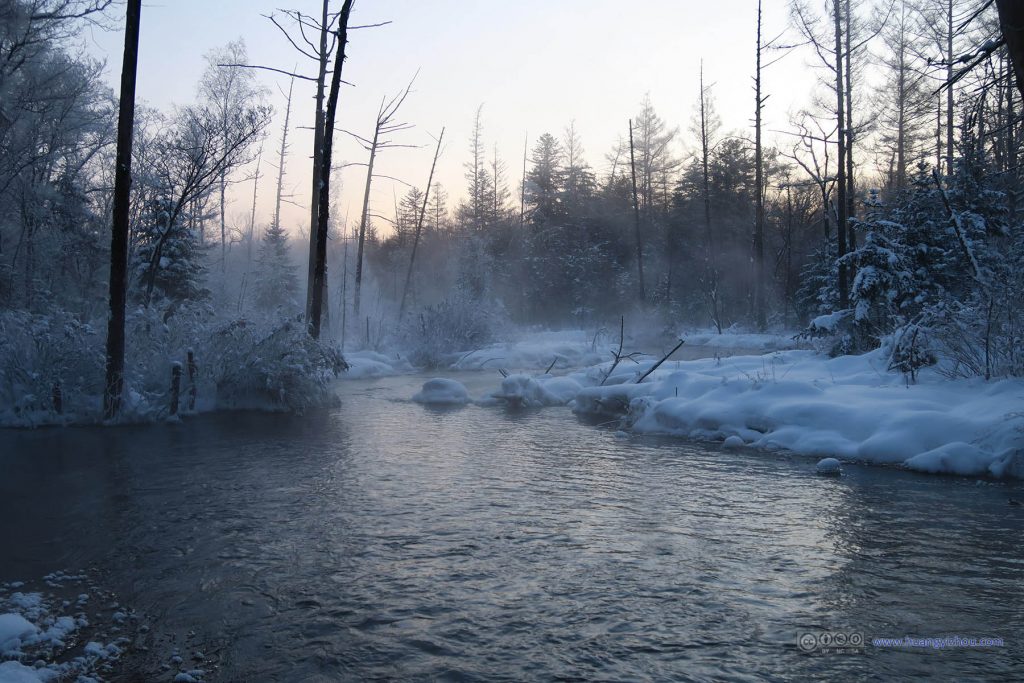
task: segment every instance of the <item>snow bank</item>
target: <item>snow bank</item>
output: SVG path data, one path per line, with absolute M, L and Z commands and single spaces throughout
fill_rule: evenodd
M 492 402 L 501 402 L 514 407 L 541 407 L 566 405 L 576 397 L 582 388 L 579 382 L 569 377 L 557 377 L 547 374 L 535 377 L 522 374 L 513 374 L 503 379 L 500 390 L 490 395 Z
M 411 397 L 413 401 L 426 404 L 439 405 L 464 405 L 471 400 L 466 387 L 457 381 L 443 378 L 434 378 L 424 383 L 421 391 Z
M 455 369 L 489 369 L 504 368 L 510 370 L 543 370 L 548 368 L 559 369 L 577 368 L 598 363 L 607 357 L 605 340 L 595 340 L 593 334 L 580 330 L 537 332 L 529 333 L 515 341 L 494 344 L 462 354 L 451 366 Z
M 690 347 L 698 347 L 703 346 L 724 349 L 740 349 L 748 351 L 758 350 L 771 351 L 800 348 L 803 344 L 795 338 L 797 332 L 791 332 L 772 334 L 725 331 L 722 335 L 713 330 L 704 330 L 696 332 L 681 334 L 680 338 L 686 339 L 686 345 Z
M 830 359 L 809 351 L 794 350 L 763 356 L 747 356 L 666 363 L 643 384 L 627 383 L 652 364 L 648 361 L 611 375 L 606 386 L 591 386 L 580 391 L 573 406 L 576 413 L 622 416 L 634 431 L 718 440 L 736 437 L 749 446 L 877 463 L 898 464 L 918 471 L 1024 478 L 1024 382 L 1015 379 L 986 383 L 980 380 L 948 380 L 923 372 L 918 384 L 907 386 L 903 376 L 886 372 L 886 357 L 880 352 Z M 607 371 L 607 365 L 575 375 L 592 384 Z
M 416 371 L 407 360 L 397 357 L 388 356 L 374 351 L 365 350 L 352 353 L 346 352 L 345 359 L 349 365 L 349 370 L 341 376 L 345 379 L 356 379 L 372 377 L 392 376 Z

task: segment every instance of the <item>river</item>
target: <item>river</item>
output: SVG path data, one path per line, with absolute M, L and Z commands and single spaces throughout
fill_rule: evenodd
M 208 681 L 471 680 L 888 680 L 913 676 L 1010 681 L 1024 673 L 1024 509 L 1007 503 L 1024 497 L 1021 485 L 915 474 L 894 469 L 848 465 L 840 479 L 815 476 L 813 459 L 654 438 L 624 438 L 611 426 L 582 423 L 566 408 L 514 411 L 492 407 L 436 409 L 409 402 L 424 376 L 340 381 L 341 407 L 299 416 L 240 413 L 196 417 L 179 424 L 100 429 L 48 429 L 0 432 L 0 581 L 30 580 L 56 570 L 94 569 L 98 581 L 142 617 L 147 650 L 127 656 L 111 680 L 171 680 L 165 666 L 173 648 L 201 649 Z M 876 648 L 872 637 L 1003 637 L 1005 646 L 985 649 Z M 856 653 L 806 654 L 796 643 L 800 633 L 855 632 L 868 641 Z M 476 397 L 498 386 L 497 373 L 456 374 Z

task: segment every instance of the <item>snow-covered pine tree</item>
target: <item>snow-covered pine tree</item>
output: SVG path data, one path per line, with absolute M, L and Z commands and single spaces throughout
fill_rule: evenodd
M 279 225 L 273 224 L 267 228 L 261 242 L 257 263 L 259 276 L 255 286 L 256 303 L 259 308 L 268 311 L 273 311 L 284 308 L 294 308 L 298 306 L 298 283 L 294 266 L 290 259 L 287 234 Z

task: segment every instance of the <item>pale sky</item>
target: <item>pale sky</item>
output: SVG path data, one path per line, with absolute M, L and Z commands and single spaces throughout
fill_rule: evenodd
M 433 152 L 433 136 L 446 126 L 446 146 L 436 176 L 449 192 L 451 207 L 464 193 L 463 169 L 476 107 L 483 103 L 484 137 L 489 153 L 495 144 L 507 165 L 510 189 L 515 196 L 521 174 L 524 137 L 528 132 L 531 145 L 545 131 L 559 136 L 574 119 L 589 161 L 600 172 L 606 168 L 605 157 L 648 92 L 659 115 L 680 129 L 679 154 L 690 144 L 689 125 L 698 91 L 698 69 L 703 59 L 706 82 L 712 83 L 724 131 L 748 132 L 752 116 L 756 0 L 634 0 L 630 3 L 613 0 L 356 0 L 351 24 L 394 22 L 388 26 L 351 32 L 343 78 L 356 86 L 341 91 L 338 126 L 369 137 L 381 97 L 400 91 L 419 68 L 419 76 L 399 118 L 416 126 L 395 139 L 422 148 L 385 151 L 378 158 L 378 171 L 424 188 Z M 289 69 L 304 61 L 264 16 L 282 5 L 316 15 L 317 0 L 168 0 L 143 2 L 137 94 L 140 100 L 159 108 L 191 102 L 204 65 L 203 54 L 241 36 L 246 41 L 251 63 Z M 816 77 L 807 54 L 798 51 L 765 72 L 766 129 L 785 128 L 790 112 L 805 106 Z M 312 133 L 297 127 L 312 125 L 312 84 L 296 81 L 286 185 L 295 189 L 296 201 L 308 208 Z M 108 80 L 114 86 L 119 80 L 123 34 L 93 30 L 86 34 L 89 51 L 108 60 Z M 357 222 L 365 183 L 365 168 L 353 167 L 342 172 L 343 192 L 337 212 Z M 276 154 L 283 120 L 286 77 L 260 72 L 259 79 L 270 89 L 275 115 L 265 153 Z M 764 0 L 765 36 L 770 39 L 788 27 L 787 0 Z M 400 198 L 406 187 L 384 179 L 373 182 L 372 209 L 391 216 L 394 192 Z M 271 218 L 275 177 L 271 171 L 259 185 L 258 221 L 265 224 Z M 366 162 L 366 153 L 347 136 L 338 133 L 335 161 Z M 253 187 L 250 181 L 235 189 L 228 217 L 247 213 Z M 307 209 L 288 208 L 282 221 L 294 233 L 307 228 Z

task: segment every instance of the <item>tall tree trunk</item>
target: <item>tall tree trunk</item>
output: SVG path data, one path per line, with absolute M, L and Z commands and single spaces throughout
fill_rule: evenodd
M 402 293 L 399 314 L 400 321 L 404 313 L 414 267 L 415 259 L 422 231 L 432 180 L 441 149 L 445 128 L 443 127 L 439 137 L 435 153 L 431 167 L 425 192 L 416 227 L 408 268 Z
M 283 189 L 283 181 L 285 173 L 285 164 L 288 147 L 287 142 L 288 137 L 294 80 L 294 76 L 290 81 L 286 107 L 285 117 L 283 125 L 281 145 L 279 151 L 278 176 L 277 178 L 275 202 L 275 208 L 273 220 L 273 225 L 275 229 L 279 229 L 281 224 L 281 208 Z
M 844 42 L 845 46 L 845 56 L 844 65 L 846 78 L 845 82 L 846 146 L 847 218 L 852 220 L 856 215 L 856 202 L 853 146 L 854 136 L 852 95 L 853 89 L 851 35 L 853 19 L 851 13 L 851 0 L 844 0 L 845 28 Z M 856 249 L 856 235 L 853 226 L 848 224 L 847 232 L 850 250 Z
M 114 419 L 120 411 L 123 389 L 125 341 L 125 323 L 132 150 L 133 139 L 136 79 L 141 8 L 141 0 L 128 0 L 120 95 L 111 242 L 111 254 L 109 288 L 109 309 L 106 351 L 106 371 L 104 401 L 104 415 L 106 419 Z
M 954 74 L 953 63 L 954 57 L 953 53 L 954 43 L 954 0 L 947 0 L 947 24 L 945 61 L 947 66 L 946 79 L 946 175 L 952 175 L 954 171 L 954 154 L 953 150 L 954 138 L 954 88 L 952 82 Z
M 312 168 L 312 189 L 310 207 L 310 226 L 307 283 L 306 314 L 307 322 L 311 319 L 312 309 L 314 272 L 316 259 L 319 197 L 321 188 L 320 179 L 324 130 L 324 119 L 323 106 L 326 75 L 329 58 L 327 51 L 329 11 L 329 0 L 323 0 L 319 49 L 319 66 L 316 86 L 313 159 Z
M 254 178 L 254 185 L 252 199 L 250 220 L 249 233 L 247 241 L 247 273 L 250 267 L 251 269 L 253 244 L 256 232 L 255 222 L 258 187 L 260 176 L 260 169 L 263 149 L 262 145 L 258 154 Z
M 521 228 L 525 222 L 525 197 L 526 191 L 525 184 L 526 180 L 527 160 L 528 133 L 524 139 L 523 168 L 521 190 L 521 199 L 520 222 Z
M 369 203 L 374 163 L 379 139 L 380 127 L 379 118 L 371 146 L 364 195 L 364 199 L 358 237 L 355 270 L 353 309 L 354 317 L 359 321 L 363 264 L 365 239 L 368 221 Z
M 646 298 L 643 267 L 643 249 L 639 206 L 637 190 L 632 120 L 629 120 L 630 155 L 632 182 L 632 192 L 634 215 L 634 219 L 636 252 L 638 272 L 638 290 L 640 302 L 644 302 Z
M 845 96 L 844 79 L 842 15 L 840 0 L 833 0 L 835 40 L 835 64 L 837 115 L 837 144 L 838 148 L 837 169 L 837 199 L 836 203 L 837 221 L 837 254 L 840 259 L 847 253 L 847 236 L 848 222 L 847 189 Z M 838 274 L 839 304 L 841 309 L 849 308 L 849 291 L 846 264 L 839 263 Z
M 703 83 L 703 68 L 701 63 L 700 76 L 700 122 L 703 202 L 706 244 L 706 266 L 707 292 L 711 309 L 712 318 L 718 333 L 722 334 L 722 317 L 719 308 L 717 285 L 717 260 L 713 240 L 713 232 L 711 220 L 710 181 L 709 165 L 710 157 L 710 147 L 709 134 L 707 128 L 707 108 L 705 100 L 705 89 Z
M 755 219 L 754 234 L 755 286 L 754 307 L 755 318 L 758 329 L 762 331 L 766 328 L 764 248 L 764 230 L 765 224 L 763 155 L 762 142 L 762 113 L 763 101 L 761 93 L 762 19 L 761 0 L 758 1 L 755 87 Z
M 316 251 L 309 332 L 314 339 L 318 339 L 321 331 L 321 318 L 326 282 L 326 253 L 328 230 L 332 152 L 335 120 L 347 39 L 347 26 L 353 0 L 345 0 L 341 12 L 336 36 L 337 44 L 337 51 L 325 116 L 318 202 Z

